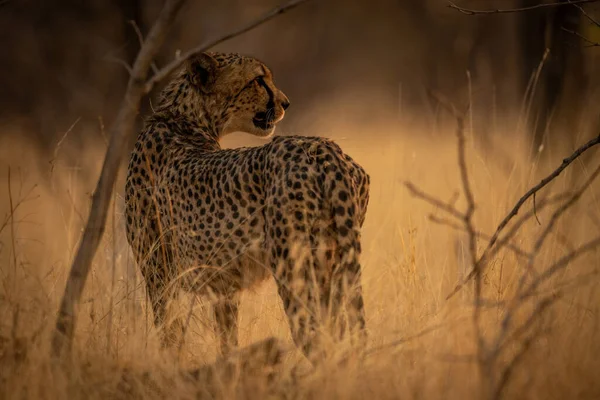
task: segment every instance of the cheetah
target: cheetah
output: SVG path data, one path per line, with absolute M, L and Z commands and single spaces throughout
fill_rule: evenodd
M 237 54 L 205 52 L 189 59 L 161 93 L 158 106 L 147 119 L 131 154 L 125 188 L 127 239 L 145 281 L 156 327 L 161 327 L 162 344 L 167 347 L 179 339 L 184 327 L 180 320 L 168 318 L 167 303 L 180 289 L 216 300 L 212 306 L 221 354 L 225 355 L 238 345 L 237 323 L 239 294 L 272 276 L 275 280 L 296 346 L 311 360 L 324 348 L 349 333 L 357 333 L 360 338 L 366 338 L 365 318 L 361 284 L 360 237 L 369 198 L 369 175 L 333 141 L 319 137 L 279 136 L 261 146 L 222 150 L 218 141 L 229 132 L 244 132 L 263 138 L 270 138 L 291 102 L 275 85 L 271 70 L 255 58 Z

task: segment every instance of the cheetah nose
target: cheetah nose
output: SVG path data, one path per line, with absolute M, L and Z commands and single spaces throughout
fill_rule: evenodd
M 286 100 L 287 101 L 283 101 L 281 105 L 284 110 L 287 110 L 290 105 L 290 102 Z

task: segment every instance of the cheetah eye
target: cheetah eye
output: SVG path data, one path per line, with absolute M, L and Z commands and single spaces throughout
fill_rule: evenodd
M 246 84 L 242 90 L 243 91 L 244 90 L 251 89 L 256 84 L 260 85 L 264 85 L 264 79 L 263 81 L 264 76 L 257 76 Z

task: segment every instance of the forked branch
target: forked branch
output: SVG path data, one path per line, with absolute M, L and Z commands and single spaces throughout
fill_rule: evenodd
M 516 203 L 511 210 L 500 223 L 489 242 L 486 248 L 477 261 L 475 265 L 485 264 L 500 235 L 509 223 L 518 213 L 527 200 L 531 198 L 538 192 L 559 176 L 566 168 L 584 153 L 594 146 L 600 144 L 600 134 L 577 149 L 568 157 L 563 160 L 560 166 L 553 171 L 523 195 Z M 465 284 L 475 276 L 476 268 L 474 267 L 464 280 L 457 285 L 447 297 L 448 300 L 455 295 Z
M 559 195 L 543 197 L 536 209 L 535 195 L 555 179 L 571 164 L 585 152 L 600 143 L 600 135 L 587 142 L 568 157 L 552 172 L 524 194 L 502 220 L 491 237 L 479 232 L 473 222 L 475 203 L 469 179 L 465 151 L 464 122 L 463 115 L 442 97 L 433 95 L 455 118 L 457 123 L 458 163 L 463 194 L 467 204 L 466 211 L 461 211 L 450 202 L 443 201 L 421 190 L 410 182 L 406 185 L 411 194 L 431 204 L 453 218 L 448 220 L 430 216 L 432 221 L 466 232 L 470 251 L 470 262 L 472 269 L 466 278 L 458 284 L 448 298 L 453 297 L 469 280 L 474 279 L 474 306 L 472 315 L 477 347 L 476 358 L 480 373 L 482 393 L 486 398 L 500 399 L 512 375 L 532 345 L 547 329 L 542 328 L 543 318 L 564 292 L 565 286 L 561 288 L 553 287 L 550 293 L 541 295 L 539 290 L 573 261 L 600 247 L 600 236 L 585 243 L 536 274 L 532 274 L 533 266 L 546 240 L 555 227 L 559 218 L 579 200 L 600 174 L 600 167 L 596 168 L 579 188 L 571 193 L 566 192 Z M 523 269 L 515 293 L 511 299 L 490 301 L 482 296 L 482 275 L 491 260 L 503 249 L 507 249 L 527 259 L 527 269 Z M 536 216 L 536 211 L 554 204 L 558 204 L 528 253 L 513 245 L 512 241 L 526 222 Z M 498 323 L 498 333 L 482 330 L 482 311 L 483 307 L 500 307 L 504 316 Z M 477 256 L 476 241 L 479 237 L 488 239 L 488 243 L 481 255 Z M 529 198 L 534 198 L 534 208 L 516 217 L 524 204 Z M 503 358 L 500 353 L 514 344 L 520 345 L 518 351 Z M 527 316 L 519 325 L 517 317 L 525 312 Z

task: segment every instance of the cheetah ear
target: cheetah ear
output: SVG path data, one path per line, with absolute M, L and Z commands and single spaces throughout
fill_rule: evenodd
M 186 67 L 191 79 L 191 81 L 197 88 L 208 89 L 214 82 L 216 77 L 218 66 L 218 62 L 210 55 L 206 53 L 200 53 L 189 58 L 186 63 Z

